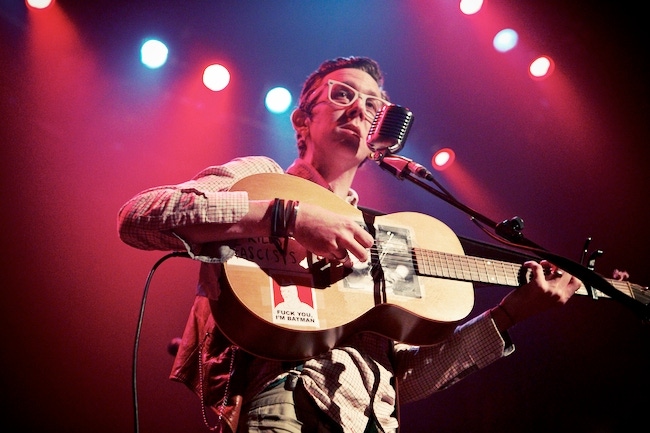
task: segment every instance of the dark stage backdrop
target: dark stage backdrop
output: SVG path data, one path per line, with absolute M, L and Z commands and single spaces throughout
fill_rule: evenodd
M 392 100 L 413 110 L 416 119 L 402 154 L 426 165 L 435 149 L 451 145 L 457 152 L 456 166 L 435 176 L 464 203 L 498 221 L 517 215 L 524 219 L 526 236 L 557 254 L 579 261 L 585 239 L 592 237 L 590 248 L 604 250 L 595 270 L 608 277 L 617 269 L 629 272 L 634 283 L 650 283 L 648 239 L 648 121 L 647 12 L 631 1 L 490 1 L 488 18 L 459 16 L 454 2 L 444 1 L 109 1 L 58 1 L 58 9 L 50 15 L 27 14 L 21 1 L 0 0 L 0 118 L 2 290 L 0 321 L 4 334 L 1 380 L 4 431 L 83 432 L 133 432 L 132 366 L 134 340 L 146 276 L 163 252 L 134 250 L 119 241 L 116 229 L 116 212 L 127 199 L 147 187 L 187 180 L 206 166 L 249 154 L 267 154 L 286 167 L 296 154 L 288 116 L 270 116 L 262 106 L 264 91 L 281 84 L 297 93 L 304 78 L 327 57 L 367 54 L 381 62 Z M 516 326 L 511 332 L 517 352 L 447 390 L 402 408 L 402 432 L 620 432 L 647 425 L 650 346 L 649 329 L 630 309 L 616 301 L 576 296 L 568 305 Z M 195 293 L 198 263 L 178 257 L 165 262 L 154 274 L 146 305 L 137 365 L 141 432 L 205 432 L 198 400 L 189 390 L 168 380 L 172 360 L 166 344 L 181 334 Z M 463 213 L 408 182 L 398 180 L 370 162 L 363 167 L 355 185 L 365 206 L 389 212 L 418 211 L 444 221 L 463 239 L 493 244 Z M 137 63 L 139 41 L 148 36 L 162 37 L 172 48 L 168 67 L 147 72 Z M 222 62 L 234 71 L 230 88 L 218 95 L 203 90 L 197 78 L 207 62 Z M 549 81 L 533 82 L 522 71 L 523 59 L 540 51 L 555 55 L 558 67 Z M 493 30 L 503 26 L 515 27 L 521 34 L 521 48 L 509 55 L 496 54 L 490 45 Z M 508 288 L 477 286 L 473 316 L 494 304 Z

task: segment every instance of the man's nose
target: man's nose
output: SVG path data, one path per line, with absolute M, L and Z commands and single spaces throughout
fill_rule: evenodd
M 374 118 L 366 109 L 365 102 L 364 98 L 359 97 L 351 104 L 348 110 L 350 117 L 358 117 L 362 120 L 366 120 L 372 122 Z

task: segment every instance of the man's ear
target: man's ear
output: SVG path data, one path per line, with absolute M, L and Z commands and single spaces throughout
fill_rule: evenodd
M 310 119 L 308 114 L 303 110 L 298 108 L 293 111 L 291 115 L 291 119 L 293 127 L 297 134 L 297 136 L 304 140 L 308 136 L 309 124 Z
M 302 128 L 306 127 L 309 119 L 309 115 L 299 107 L 292 112 L 291 117 L 292 123 L 294 127 L 297 131 Z

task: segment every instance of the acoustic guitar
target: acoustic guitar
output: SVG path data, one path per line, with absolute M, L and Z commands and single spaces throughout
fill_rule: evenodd
M 527 269 L 518 264 L 465 255 L 459 239 L 449 227 L 435 218 L 416 212 L 406 212 L 370 217 L 332 193 L 309 181 L 285 174 L 257 174 L 245 178 L 234 184 L 230 191 L 247 191 L 251 200 L 280 197 L 319 205 L 331 211 L 353 218 L 375 236 L 375 244 L 371 249 L 371 259 L 366 263 L 356 263 L 352 269 L 331 263 L 313 255 L 291 238 L 281 252 L 268 238 L 243 239 L 232 246 L 237 255 L 225 264 L 226 280 L 218 299 L 212 305 L 219 328 L 233 343 L 258 356 L 278 360 L 301 360 L 323 353 L 340 344 L 348 336 L 361 332 L 373 332 L 394 340 L 415 345 L 435 344 L 453 331 L 458 322 L 467 317 L 474 305 L 474 282 L 516 287 L 528 281 Z M 646 288 L 623 281 L 608 280 L 615 288 L 631 297 L 644 295 Z M 578 293 L 585 295 L 589 293 L 583 284 Z

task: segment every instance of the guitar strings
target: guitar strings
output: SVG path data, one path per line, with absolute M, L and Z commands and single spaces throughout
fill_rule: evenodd
M 464 280 L 516 285 L 520 283 L 522 267 L 521 265 L 487 259 L 471 257 L 443 252 L 408 247 L 399 242 L 393 242 L 393 234 L 389 232 L 389 238 L 384 241 L 378 241 L 376 245 L 370 248 L 380 252 L 379 261 L 382 267 L 395 268 L 399 266 L 403 266 L 417 274 L 453 278 Z M 425 261 L 423 270 L 419 265 L 420 261 Z
M 393 242 L 393 236 L 391 232 L 389 238 L 385 241 L 377 241 L 378 246 L 371 247 L 371 251 L 381 249 L 379 256 L 379 261 L 382 267 L 395 268 L 401 265 L 419 275 L 429 275 L 439 277 L 455 278 L 462 280 L 511 285 L 516 286 L 531 279 L 532 272 L 519 264 L 443 252 L 412 247 L 406 247 L 403 243 Z M 611 279 L 605 279 L 617 290 L 641 302 L 645 305 L 650 305 L 650 290 L 646 287 L 626 281 Z M 419 266 L 420 259 L 426 262 L 426 266 Z M 494 275 L 494 280 L 488 277 L 489 271 Z M 609 296 L 598 290 L 600 296 Z M 431 273 L 427 272 L 428 268 L 434 268 Z M 584 283 L 580 288 L 585 289 Z

